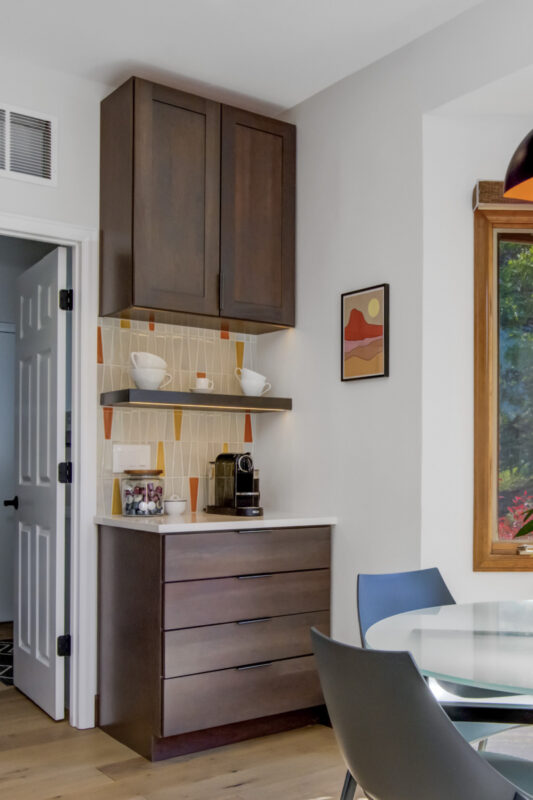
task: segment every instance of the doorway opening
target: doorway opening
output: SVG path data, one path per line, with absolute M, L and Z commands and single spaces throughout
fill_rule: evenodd
M 68 485 L 58 482 L 58 464 L 69 462 L 72 370 L 72 320 L 67 308 L 60 308 L 59 292 L 72 286 L 72 249 L 50 242 L 0 235 L 0 369 L 2 376 L 0 387 L 0 434 L 3 444 L 0 457 L 0 682 L 16 686 L 55 719 L 62 719 L 69 704 L 69 677 L 68 659 L 57 655 L 57 633 L 68 634 L 70 621 L 70 493 Z

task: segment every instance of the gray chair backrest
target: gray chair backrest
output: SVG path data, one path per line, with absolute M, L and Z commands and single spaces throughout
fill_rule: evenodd
M 372 800 L 512 800 L 519 797 L 515 786 L 505 779 L 476 752 L 458 732 L 434 698 L 409 653 L 366 650 L 337 642 L 313 629 L 311 633 L 324 697 L 337 740 L 347 766 L 354 778 Z

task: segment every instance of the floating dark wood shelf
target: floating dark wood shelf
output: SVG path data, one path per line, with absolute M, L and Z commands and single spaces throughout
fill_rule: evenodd
M 292 398 L 279 398 L 263 396 L 257 397 L 236 395 L 183 392 L 163 390 L 122 389 L 114 391 L 105 392 L 100 395 L 100 404 L 107 407 L 114 406 L 137 408 L 141 407 L 160 408 L 177 408 L 195 410 L 214 410 L 234 412 L 275 412 L 292 410 Z

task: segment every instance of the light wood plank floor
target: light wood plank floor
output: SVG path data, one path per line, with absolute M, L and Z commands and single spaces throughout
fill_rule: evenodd
M 99 730 L 77 731 L 64 722 L 55 723 L 15 689 L 4 687 L 0 691 L 0 797 L 11 800 L 156 800 L 337 800 L 345 773 L 331 730 L 321 726 L 313 726 L 180 758 L 152 764 Z
M 344 776 L 344 769 L 331 730 L 318 725 L 154 764 L 145 760 L 98 729 L 77 732 L 65 722 L 55 723 L 15 689 L 0 684 L 0 797 L 9 800 L 338 800 Z M 533 759 L 533 725 L 491 738 L 490 749 Z

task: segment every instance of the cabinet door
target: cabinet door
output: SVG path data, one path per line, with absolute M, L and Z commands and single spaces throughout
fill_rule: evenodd
M 222 106 L 221 217 L 221 316 L 288 325 L 294 325 L 295 217 L 295 126 L 230 107 Z
M 133 237 L 134 305 L 157 309 L 218 315 L 220 142 L 220 105 L 214 102 L 135 78 Z

